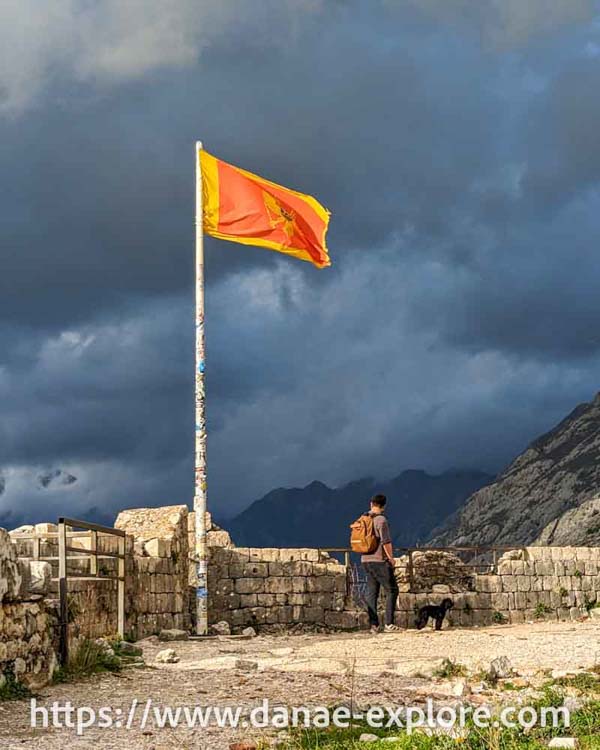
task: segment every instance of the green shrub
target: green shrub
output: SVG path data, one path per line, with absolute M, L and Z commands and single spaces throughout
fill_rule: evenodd
M 14 671 L 14 666 L 11 664 L 4 669 L 0 676 L 4 678 L 0 687 L 0 702 L 26 699 L 30 698 L 32 694 L 28 687 L 17 680 Z

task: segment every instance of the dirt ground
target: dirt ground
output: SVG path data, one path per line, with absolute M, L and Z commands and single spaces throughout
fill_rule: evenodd
M 120 728 L 89 727 L 79 738 L 73 728 L 30 728 L 30 702 L 24 701 L 0 704 L 0 748 L 54 750 L 65 748 L 102 750 L 129 748 L 133 750 L 226 750 L 235 740 L 276 736 L 276 731 L 222 728 L 157 728 L 150 719 L 143 730 L 140 725 L 149 698 L 154 706 L 242 706 L 248 711 L 268 698 L 272 705 L 300 706 L 305 705 L 396 705 L 417 703 L 429 695 L 441 702 L 455 700 L 452 681 L 432 678 L 431 674 L 445 657 L 465 665 L 471 674 L 488 667 L 494 657 L 508 656 L 516 673 L 531 679 L 543 670 L 573 670 L 600 665 L 600 622 L 579 623 L 544 623 L 471 629 L 411 631 L 377 635 L 366 633 L 320 635 L 262 636 L 248 640 L 220 638 L 197 641 L 158 643 L 152 638 L 141 642 L 147 666 L 96 677 L 74 684 L 58 684 L 44 689 L 37 697 L 38 706 L 48 707 L 55 701 L 70 702 L 76 707 L 113 707 L 113 721 L 122 723 Z M 155 662 L 157 652 L 173 647 L 181 660 L 173 665 Z M 124 726 L 135 705 L 130 729 Z

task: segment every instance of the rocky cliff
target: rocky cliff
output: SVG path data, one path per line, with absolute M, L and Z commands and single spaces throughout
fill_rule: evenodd
M 493 483 L 474 493 L 462 509 L 451 518 L 444 527 L 434 532 L 430 543 L 434 545 L 540 543 L 552 545 L 580 545 L 587 546 L 600 544 L 600 393 L 592 402 L 579 405 L 574 411 L 553 429 L 533 442 Z

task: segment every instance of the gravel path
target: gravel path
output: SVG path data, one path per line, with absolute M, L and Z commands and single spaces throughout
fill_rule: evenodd
M 90 727 L 78 738 L 73 728 L 30 729 L 29 702 L 0 703 L 0 748 L 58 750 L 67 746 L 82 750 L 175 750 L 226 750 L 236 739 L 261 736 L 261 731 L 223 729 L 213 725 L 205 729 L 157 728 L 149 722 L 145 730 L 139 728 L 146 702 L 151 698 L 153 706 L 240 705 L 249 710 L 267 698 L 272 705 L 337 705 L 349 702 L 352 695 L 354 703 L 391 705 L 409 703 L 427 695 L 451 696 L 451 685 L 429 677 L 442 658 L 449 657 L 474 671 L 488 666 L 491 659 L 506 654 L 517 671 L 527 675 L 543 669 L 588 668 L 600 663 L 600 622 L 581 623 L 552 623 L 441 631 L 411 631 L 375 636 L 365 633 L 328 635 L 262 636 L 251 640 L 217 639 L 159 644 L 150 639 L 142 642 L 147 667 L 127 670 L 118 675 L 104 675 L 75 684 L 49 686 L 38 697 L 38 705 L 48 707 L 53 701 L 70 702 L 77 707 L 88 706 L 97 711 L 101 706 L 113 707 L 113 718 L 125 724 L 133 700 L 139 701 L 131 729 Z M 155 655 L 166 647 L 174 647 L 181 660 L 176 664 L 156 664 Z

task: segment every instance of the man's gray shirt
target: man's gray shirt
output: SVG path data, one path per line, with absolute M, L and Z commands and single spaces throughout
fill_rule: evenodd
M 384 552 L 383 545 L 391 542 L 391 536 L 388 522 L 383 514 L 374 514 L 373 516 L 374 531 L 379 540 L 378 548 L 372 554 L 365 554 L 361 556 L 361 563 L 379 562 L 383 562 L 387 559 Z

